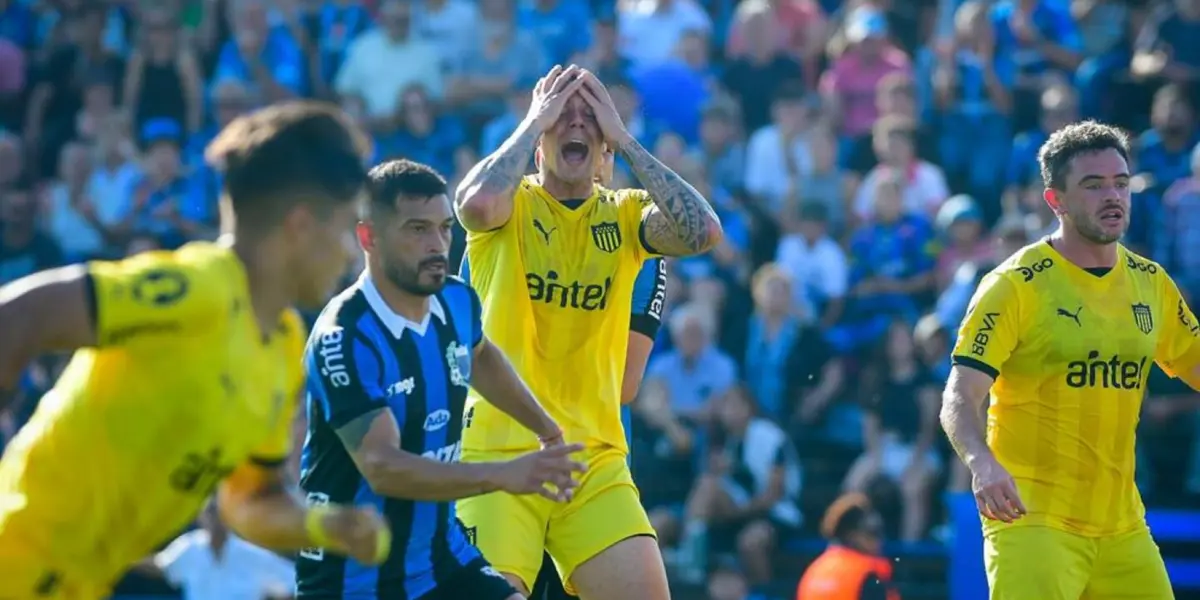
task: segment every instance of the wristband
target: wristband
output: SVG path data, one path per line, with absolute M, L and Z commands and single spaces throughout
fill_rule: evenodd
M 563 437 L 563 433 L 561 430 L 557 430 L 555 433 L 545 436 L 538 436 L 539 443 L 545 444 L 557 440 L 561 440 Z
M 322 548 L 336 548 L 338 545 L 329 534 L 325 527 L 324 522 L 325 517 L 333 512 L 333 508 L 327 505 L 317 505 L 309 508 L 305 517 L 305 530 L 310 539 L 310 541 L 314 546 Z

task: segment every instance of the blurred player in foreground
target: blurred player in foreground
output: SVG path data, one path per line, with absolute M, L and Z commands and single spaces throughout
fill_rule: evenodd
M 466 255 L 473 284 L 483 300 L 484 331 L 509 356 L 571 440 L 585 443 L 588 469 L 572 502 L 560 506 L 536 497 L 491 494 L 460 501 L 458 511 L 487 558 L 524 593 L 531 589 L 547 549 L 568 589 L 588 600 L 638 598 L 653 600 L 670 596 L 661 557 L 626 463 L 628 448 L 621 422 L 621 399 L 634 282 L 645 261 L 659 255 L 689 255 L 709 250 L 721 237 L 721 225 L 709 203 L 680 177 L 656 160 L 626 131 L 604 86 L 589 72 L 574 66 L 554 68 L 536 87 L 528 116 L 497 152 L 481 161 L 465 178 L 456 193 L 456 209 L 468 234 Z M 465 461 L 497 460 L 538 446 L 539 441 L 510 419 L 473 397 L 468 400 L 468 425 L 463 435 Z M 593 183 L 606 144 L 624 158 L 646 190 L 608 190 Z M 525 179 L 525 169 L 535 149 L 541 155 L 539 174 Z
M 400 159 L 378 166 L 369 173 L 370 210 L 356 231 L 368 263 L 360 279 L 329 304 L 316 322 L 306 353 L 309 377 L 309 432 L 303 450 L 301 485 L 311 503 L 350 502 L 380 506 L 395 532 L 392 557 L 374 570 L 316 549 L 302 551 L 298 565 L 298 596 L 444 600 L 519 600 L 523 597 L 478 553 L 457 521 L 454 500 L 499 490 L 515 494 L 540 494 L 551 500 L 564 501 L 575 486 L 571 474 L 583 468 L 567 457 L 583 447 L 558 444 L 502 462 L 460 464 L 464 408 L 468 386 L 537 435 L 547 439 L 562 439 L 560 428 L 542 408 L 499 349 L 482 334 L 480 299 L 461 279 L 447 275 L 451 234 L 455 222 L 444 179 L 428 166 Z
M 972 486 L 984 523 L 986 564 L 992 599 L 1089 600 L 1124 599 L 1165 600 L 1173 597 L 1161 555 L 1145 523 L 1144 510 L 1134 479 L 1135 431 L 1151 363 L 1200 390 L 1200 329 L 1176 286 L 1160 265 L 1134 254 L 1118 242 L 1128 228 L 1130 205 L 1129 141 L 1121 131 L 1092 121 L 1070 125 L 1053 134 L 1039 152 L 1045 200 L 1061 221 L 1056 233 L 1017 252 L 981 281 L 961 328 L 942 410 L 942 425 L 972 475 Z
M 628 443 L 632 426 L 629 404 L 636 398 L 646 369 L 651 351 L 660 326 L 666 298 L 666 266 L 662 258 L 654 258 L 644 263 L 635 281 L 625 369 L 622 381 L 621 401 L 622 421 Z M 556 571 L 551 558 L 547 552 L 530 597 L 539 600 L 566 600 L 570 598 Z M 606 146 L 603 151 L 603 157 L 594 182 L 607 188 L 613 179 L 615 164 L 615 154 Z
M 295 400 L 302 385 L 303 330 L 292 304 L 320 306 L 354 252 L 353 225 L 366 174 L 362 162 L 368 145 L 341 113 L 319 104 L 297 102 L 273 106 L 240 118 L 225 128 L 207 150 L 208 160 L 223 171 L 222 238 L 218 243 L 195 242 L 173 252 L 146 253 L 120 262 L 98 262 L 35 274 L 0 290 L 0 390 L 11 390 L 29 359 L 46 352 L 77 350 L 69 366 L 0 459 L 0 598 L 58 597 L 103 598 L 126 569 L 192 521 L 215 490 L 222 518 L 241 538 L 267 548 L 290 551 L 318 544 L 370 564 L 384 560 L 389 541 L 387 526 L 376 511 L 332 505 L 309 509 L 288 490 L 281 467 L 288 456 Z

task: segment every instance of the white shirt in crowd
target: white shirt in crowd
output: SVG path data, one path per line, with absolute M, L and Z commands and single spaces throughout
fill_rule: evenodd
M 811 244 L 800 234 L 788 234 L 781 239 L 777 248 L 776 261 L 790 276 L 793 282 L 794 302 L 803 312 L 806 323 L 819 319 L 818 307 L 827 302 L 844 298 L 848 291 L 849 269 L 848 259 L 838 244 L 826 235 Z
M 368 112 L 373 118 L 393 115 L 402 92 L 411 85 L 421 85 L 431 97 L 439 98 L 443 90 L 442 57 L 435 44 L 413 37 L 401 42 L 393 41 L 381 27 L 362 34 L 348 48 L 346 61 L 338 73 L 335 83 L 335 89 L 339 94 L 361 96 L 365 101 Z
M 773 214 L 780 213 L 792 182 L 789 176 L 782 135 L 778 127 L 774 125 L 769 125 L 759 129 L 751 136 L 747 145 L 746 158 L 745 187 L 748 192 L 765 201 Z M 798 171 L 798 175 L 807 175 L 813 171 L 813 161 L 807 139 L 803 136 L 797 136 L 791 144 L 791 157 Z M 795 190 L 801 194 L 803 190 Z
M 630 61 L 636 67 L 651 67 L 663 64 L 674 57 L 679 42 L 686 33 L 693 31 L 709 34 L 712 29 L 711 20 L 703 8 L 694 0 L 672 0 L 667 7 L 660 9 L 658 0 L 624 0 L 618 3 L 618 22 L 619 50 L 622 56 Z
M 209 533 L 201 528 L 181 535 L 155 557 L 154 563 L 161 570 L 168 582 L 182 590 L 184 600 L 261 600 L 267 597 L 292 596 L 295 584 L 294 567 L 292 563 L 262 548 L 253 545 L 229 533 L 219 557 L 214 554 Z
M 932 217 L 949 196 L 949 189 L 944 175 L 940 168 L 926 161 L 918 161 L 906 178 L 903 194 L 903 203 L 905 211 Z M 874 215 L 874 193 L 879 181 L 889 173 L 890 167 L 878 165 L 867 174 L 858 190 L 854 206 L 856 215 L 861 219 L 868 220 Z

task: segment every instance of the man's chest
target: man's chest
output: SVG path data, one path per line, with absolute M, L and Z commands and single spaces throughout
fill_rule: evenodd
M 1057 373 L 1067 372 L 1067 384 L 1076 387 L 1092 387 L 1126 389 L 1139 389 L 1143 386 L 1148 367 L 1154 360 L 1162 327 L 1172 315 L 1163 314 L 1161 303 L 1148 277 L 1144 283 L 1137 280 L 1142 273 L 1128 273 L 1124 283 L 1103 291 L 1075 286 L 1041 289 L 1036 299 L 1025 302 L 1022 308 L 1030 311 L 1027 332 L 1029 343 L 1019 345 L 1018 352 L 1028 368 Z
M 569 219 L 559 217 L 549 210 L 533 210 L 527 222 L 521 224 L 521 259 L 525 268 L 525 277 L 530 299 L 536 304 L 591 311 L 607 308 L 613 287 L 625 287 L 636 273 L 627 267 L 629 246 L 639 241 L 629 239 L 621 227 L 616 213 L 608 214 L 601 212 L 588 218 Z

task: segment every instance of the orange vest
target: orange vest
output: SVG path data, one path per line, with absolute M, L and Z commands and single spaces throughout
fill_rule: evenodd
M 887 559 L 869 555 L 838 545 L 832 545 L 808 567 L 797 588 L 796 600 L 859 600 L 862 585 L 869 575 L 873 575 L 885 583 L 890 583 L 893 568 Z M 899 594 L 893 590 L 888 592 L 888 600 L 900 600 Z

